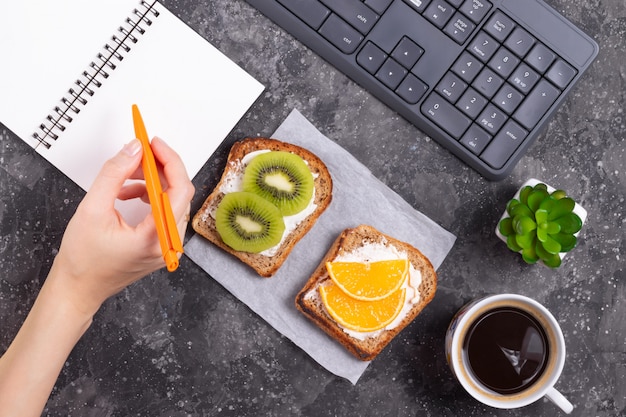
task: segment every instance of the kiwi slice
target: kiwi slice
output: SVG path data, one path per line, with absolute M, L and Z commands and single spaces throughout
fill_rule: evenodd
M 246 192 L 233 192 L 226 194 L 218 205 L 215 215 L 216 228 L 224 243 L 237 251 L 257 253 L 272 247 L 280 243 L 285 227 L 283 218 L 278 208 L 270 202 L 255 194 Z
M 311 172 L 302 158 L 295 154 L 283 151 L 272 151 L 258 155 L 252 159 L 244 171 L 243 182 L 243 190 L 256 194 L 276 205 L 284 216 L 296 214 L 306 208 L 312 198 L 314 187 L 314 180 Z

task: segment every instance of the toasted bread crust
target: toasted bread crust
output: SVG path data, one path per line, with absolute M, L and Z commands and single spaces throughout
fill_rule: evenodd
M 326 165 L 313 153 L 301 147 L 274 139 L 266 138 L 247 138 L 234 144 L 229 153 L 226 165 L 219 183 L 213 191 L 205 200 L 201 208 L 193 218 L 192 227 L 199 234 L 251 267 L 262 277 L 271 277 L 282 265 L 295 245 L 313 226 L 316 221 L 329 205 L 332 199 L 332 179 Z M 238 164 L 247 154 L 258 150 L 285 151 L 297 154 L 305 160 L 314 176 L 315 195 L 314 200 L 316 207 L 315 211 L 300 223 L 287 237 L 275 255 L 270 257 L 254 253 L 236 251 L 225 244 L 217 232 L 214 219 L 209 213 L 216 208 L 224 195 L 220 190 L 230 173 L 237 168 Z
M 297 295 L 295 300 L 296 308 L 316 324 L 330 336 L 338 341 L 356 357 L 361 360 L 368 361 L 374 359 L 391 340 L 415 318 L 434 297 L 437 285 L 437 277 L 434 268 L 429 260 L 420 251 L 409 244 L 386 235 L 368 225 L 361 225 L 355 228 L 345 230 L 340 234 L 303 288 Z M 340 255 L 351 252 L 357 248 L 371 243 L 380 243 L 393 246 L 397 249 L 407 253 L 409 261 L 413 267 L 421 272 L 422 280 L 419 287 L 420 301 L 415 304 L 400 324 L 393 329 L 381 331 L 377 336 L 360 340 L 352 337 L 346 333 L 326 311 L 319 297 L 306 296 L 312 291 L 317 291 L 319 285 L 330 279 L 325 266 L 327 261 L 332 261 Z

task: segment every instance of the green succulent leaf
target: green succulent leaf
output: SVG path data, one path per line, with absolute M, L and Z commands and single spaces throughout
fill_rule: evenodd
M 523 259 L 526 263 L 532 264 L 536 263 L 539 259 L 534 246 L 529 246 L 531 247 L 525 248 L 523 249 L 521 254 Z
M 561 250 L 561 244 L 554 239 L 548 235 L 545 241 L 541 241 L 543 246 L 546 251 L 552 254 L 558 254 Z
M 510 214 L 512 217 L 521 216 L 533 217 L 533 212 L 524 204 L 520 203 L 511 208 L 511 210 Z
M 545 242 L 548 238 L 549 236 L 546 229 L 542 228 L 538 228 L 537 231 L 537 239 L 541 242 Z
M 577 214 L 572 212 L 562 216 L 554 221 L 560 225 L 562 233 L 569 233 L 573 234 L 579 232 L 581 229 L 583 224 L 581 218 Z
M 514 234 L 514 230 L 512 224 L 512 220 L 510 217 L 506 217 L 500 221 L 498 227 L 499 231 L 502 235 L 507 236 Z
M 547 191 L 548 189 L 547 184 L 543 183 L 537 183 L 534 187 L 535 190 L 540 190 Z
M 529 233 L 537 228 L 537 224 L 535 222 L 530 216 L 518 216 L 514 217 L 512 221 L 512 225 L 515 231 L 519 235 L 525 235 Z
M 549 220 L 554 220 L 559 218 L 573 211 L 575 204 L 574 200 L 568 197 L 557 200 L 556 199 L 556 203 L 552 209 L 549 214 Z
M 512 209 L 516 206 L 520 204 L 520 201 L 516 199 L 511 199 L 507 204 L 506 208 L 506 212 L 510 215 L 513 216 L 511 213 Z
M 535 189 L 528 195 L 527 204 L 529 208 L 533 211 L 537 210 L 544 199 L 546 199 L 549 195 L 547 191 L 542 189 Z
M 541 259 L 546 259 L 552 256 L 554 254 L 549 253 L 544 247 L 541 241 L 537 241 L 537 244 L 535 245 L 535 249 L 538 257 Z
M 511 251 L 516 252 L 520 252 L 523 248 L 517 243 L 515 234 L 512 234 L 507 237 L 507 246 Z
M 522 204 L 526 205 L 528 200 L 528 195 L 533 191 L 533 187 L 531 186 L 525 186 L 520 190 L 520 194 L 519 199 Z
M 544 209 L 538 209 L 535 213 L 535 219 L 538 225 L 540 224 L 547 223 L 548 219 L 548 211 Z
M 541 258 L 541 261 L 547 266 L 552 268 L 556 268 L 560 266 L 561 264 L 561 257 L 557 254 L 551 254 L 550 256 L 545 258 Z
M 567 193 L 563 190 L 561 189 L 560 189 L 553 191 L 551 194 L 552 197 L 557 200 L 567 197 Z
M 559 223 L 555 222 L 548 222 L 547 225 L 546 229 L 549 234 L 552 235 L 559 233 L 561 231 L 561 227 Z
M 516 242 L 522 249 L 526 249 L 531 247 L 534 246 L 534 243 L 537 238 L 536 233 L 532 232 L 530 233 L 521 235 L 519 234 L 515 235 Z
M 549 197 L 545 199 L 540 203 L 539 209 L 548 211 L 549 212 L 552 210 L 555 205 L 557 201 L 556 199 L 551 196 L 547 196 Z
M 566 233 L 558 233 L 550 236 L 562 246 L 560 252 L 567 252 L 571 250 L 575 247 L 577 243 L 577 239 L 574 235 Z

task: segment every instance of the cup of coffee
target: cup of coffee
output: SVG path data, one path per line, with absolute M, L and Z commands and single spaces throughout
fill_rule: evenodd
M 535 300 L 516 294 L 499 294 L 477 299 L 463 306 L 452 319 L 446 335 L 446 355 L 450 368 L 465 390 L 477 400 L 492 407 L 508 409 L 521 407 L 532 403 L 545 396 L 567 413 L 573 411 L 573 406 L 554 386 L 563 369 L 566 351 L 563 334 L 554 316 L 543 306 Z

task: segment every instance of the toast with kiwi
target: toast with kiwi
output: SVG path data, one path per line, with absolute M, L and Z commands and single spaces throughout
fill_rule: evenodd
M 368 225 L 361 225 L 357 227 L 344 230 L 338 237 L 328 251 L 324 258 L 296 297 L 295 302 L 297 309 L 330 336 L 339 342 L 358 359 L 366 361 L 373 360 L 394 337 L 418 316 L 418 315 L 434 297 L 437 286 L 437 275 L 429 259 L 413 246 L 389 236 Z M 381 260 L 376 258 L 384 258 L 390 255 L 399 258 L 405 255 L 409 262 L 409 277 L 404 285 L 413 290 L 405 289 L 404 308 L 392 323 L 376 331 L 361 332 L 348 329 L 331 316 L 320 293 L 320 287 L 334 284 L 327 270 L 326 262 L 349 259 L 353 262 L 357 259 L 364 261 Z
M 299 146 L 271 138 L 247 138 L 234 144 L 231 149 L 220 181 L 194 216 L 192 226 L 197 233 L 251 267 L 262 277 L 271 277 L 282 265 L 295 245 L 312 227 L 329 205 L 332 199 L 333 182 L 327 167 L 315 154 Z

